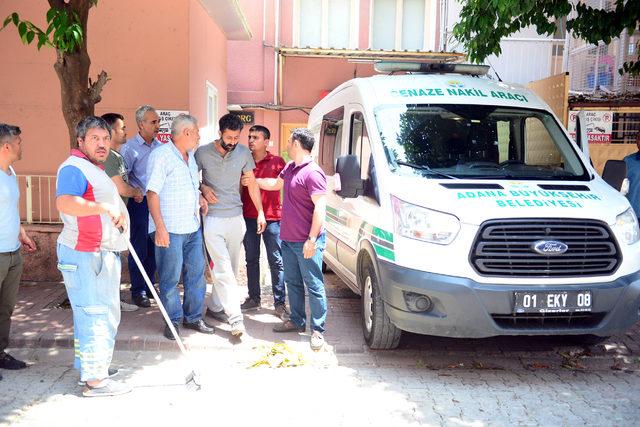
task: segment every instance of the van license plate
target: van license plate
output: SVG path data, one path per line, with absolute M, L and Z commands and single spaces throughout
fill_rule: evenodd
M 514 313 L 556 313 L 579 312 L 590 312 L 592 307 L 592 298 L 591 291 L 552 291 L 548 292 L 514 292 Z

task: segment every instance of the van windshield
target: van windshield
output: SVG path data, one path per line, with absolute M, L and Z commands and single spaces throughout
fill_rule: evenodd
M 552 116 L 544 111 L 477 105 L 422 105 L 411 104 L 380 106 L 374 112 L 387 160 L 394 173 L 435 178 L 475 178 L 498 179 L 502 178 L 548 180 L 590 180 L 589 175 L 566 136 Z

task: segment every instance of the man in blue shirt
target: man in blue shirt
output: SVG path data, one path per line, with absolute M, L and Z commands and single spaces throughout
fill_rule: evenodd
M 637 216 L 640 216 L 640 131 L 636 135 L 636 144 L 638 147 L 638 152 L 630 154 L 624 158 L 627 168 L 627 177 L 629 181 L 629 190 L 626 196 Z
M 22 244 L 28 253 L 36 250 L 36 245 L 20 224 L 18 205 L 19 197 L 19 190 L 16 175 L 12 167 L 13 163 L 21 159 L 22 154 L 21 139 L 21 131 L 19 127 L 0 123 L 0 204 L 3 208 L 3 212 L 0 216 L 0 368 L 14 370 L 26 368 L 25 363 L 14 358 L 4 351 L 8 347 L 11 318 L 15 305 L 23 266 L 23 262 L 19 251 Z
M 147 165 L 149 156 L 154 149 L 162 145 L 156 138 L 159 130 L 160 119 L 155 109 L 148 105 L 143 105 L 137 109 L 135 116 L 139 131 L 137 135 L 130 139 L 122 147 L 120 151 L 125 163 L 128 172 L 129 184 L 145 193 L 147 184 Z M 133 199 L 129 199 L 127 205 L 131 223 L 131 243 L 139 257 L 149 278 L 153 281 L 155 276 L 156 268 L 154 249 L 154 244 L 148 234 L 149 222 L 149 212 L 146 195 L 140 203 Z M 140 307 L 150 307 L 149 294 L 147 294 L 144 279 L 131 255 L 129 255 L 128 262 L 131 281 L 132 302 Z
M 207 334 L 214 334 L 214 329 L 206 324 L 202 318 L 206 288 L 204 277 L 205 264 L 200 219 L 200 210 L 206 216 L 208 205 L 200 193 L 198 168 L 193 153 L 200 139 L 197 121 L 192 115 L 180 114 L 173 121 L 171 129 L 172 140 L 154 151 L 149 157 L 147 192 L 149 207 L 152 218 L 149 229 L 156 245 L 155 255 L 158 268 L 160 287 L 160 298 L 177 332 L 180 323 L 184 322 L 185 327 Z M 177 286 L 182 274 L 184 289 L 184 303 L 181 304 L 179 291 Z M 174 339 L 168 324 L 164 332 L 165 338 Z

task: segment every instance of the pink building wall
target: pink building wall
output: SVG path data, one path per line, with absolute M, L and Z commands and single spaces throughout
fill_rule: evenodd
M 165 0 L 101 1 L 90 12 L 88 27 L 88 49 L 92 61 L 90 76 L 94 79 L 103 68 L 112 79 L 104 86 L 101 102 L 96 105 L 97 116 L 106 112 L 118 112 L 125 115 L 129 137 L 138 132 L 134 117 L 135 109 L 142 104 L 150 104 L 159 109 L 176 110 L 190 110 L 203 123 L 206 119 L 206 98 L 205 81 L 208 80 L 218 88 L 219 112 L 224 113 L 226 105 L 226 38 L 197 0 L 182 1 Z M 38 52 L 34 46 L 23 46 L 14 27 L 9 27 L 0 32 L 0 45 L 3 56 L 3 65 L 0 69 L 0 121 L 18 125 L 23 129 L 24 155 L 16 167 L 18 174 L 55 174 L 58 166 L 67 156 L 69 150 L 66 126 L 61 113 L 60 86 L 53 67 L 56 52 L 48 47 Z M 16 11 L 24 18 L 44 27 L 47 1 L 3 0 L 0 4 L 0 19 Z
M 199 124 L 202 128 L 207 125 L 207 94 L 206 83 L 210 82 L 217 90 L 218 102 L 218 115 L 226 114 L 227 98 L 227 41 L 226 37 L 197 0 L 189 0 L 188 39 L 189 66 L 184 68 L 189 70 L 188 83 L 189 93 L 187 110 L 198 119 Z
M 229 104 L 271 104 L 275 103 L 274 94 L 275 61 L 274 56 L 276 17 L 276 0 L 240 0 L 241 6 L 251 27 L 254 37 L 251 41 L 228 41 L 229 54 L 228 64 Z M 350 63 L 346 59 L 313 57 L 309 58 L 287 57 L 283 59 L 281 95 L 280 105 L 312 108 L 321 98 L 323 93 L 330 91 L 343 82 L 355 77 L 366 77 L 374 74 L 372 64 Z M 282 124 L 299 123 L 307 123 L 308 115 L 299 110 L 276 112 L 260 109 L 253 109 L 256 123 L 263 124 L 270 128 L 274 140 L 279 142 L 279 150 L 284 149 L 288 135 L 280 135 Z M 293 47 L 293 0 L 280 0 L 279 46 Z M 357 44 L 359 49 L 369 49 L 370 36 L 371 0 L 360 0 L 359 5 L 359 27 Z M 242 140 L 246 140 L 248 133 L 246 129 L 242 134 Z M 263 41 L 263 25 L 266 29 Z

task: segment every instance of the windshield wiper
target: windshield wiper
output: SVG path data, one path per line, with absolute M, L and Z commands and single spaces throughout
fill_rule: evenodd
M 424 165 L 420 165 L 412 163 L 401 161 L 396 161 L 395 163 L 399 165 L 408 166 L 415 169 L 424 170 L 429 172 L 430 174 L 450 179 L 458 179 L 457 177 L 440 172 L 434 170 L 428 166 Z

